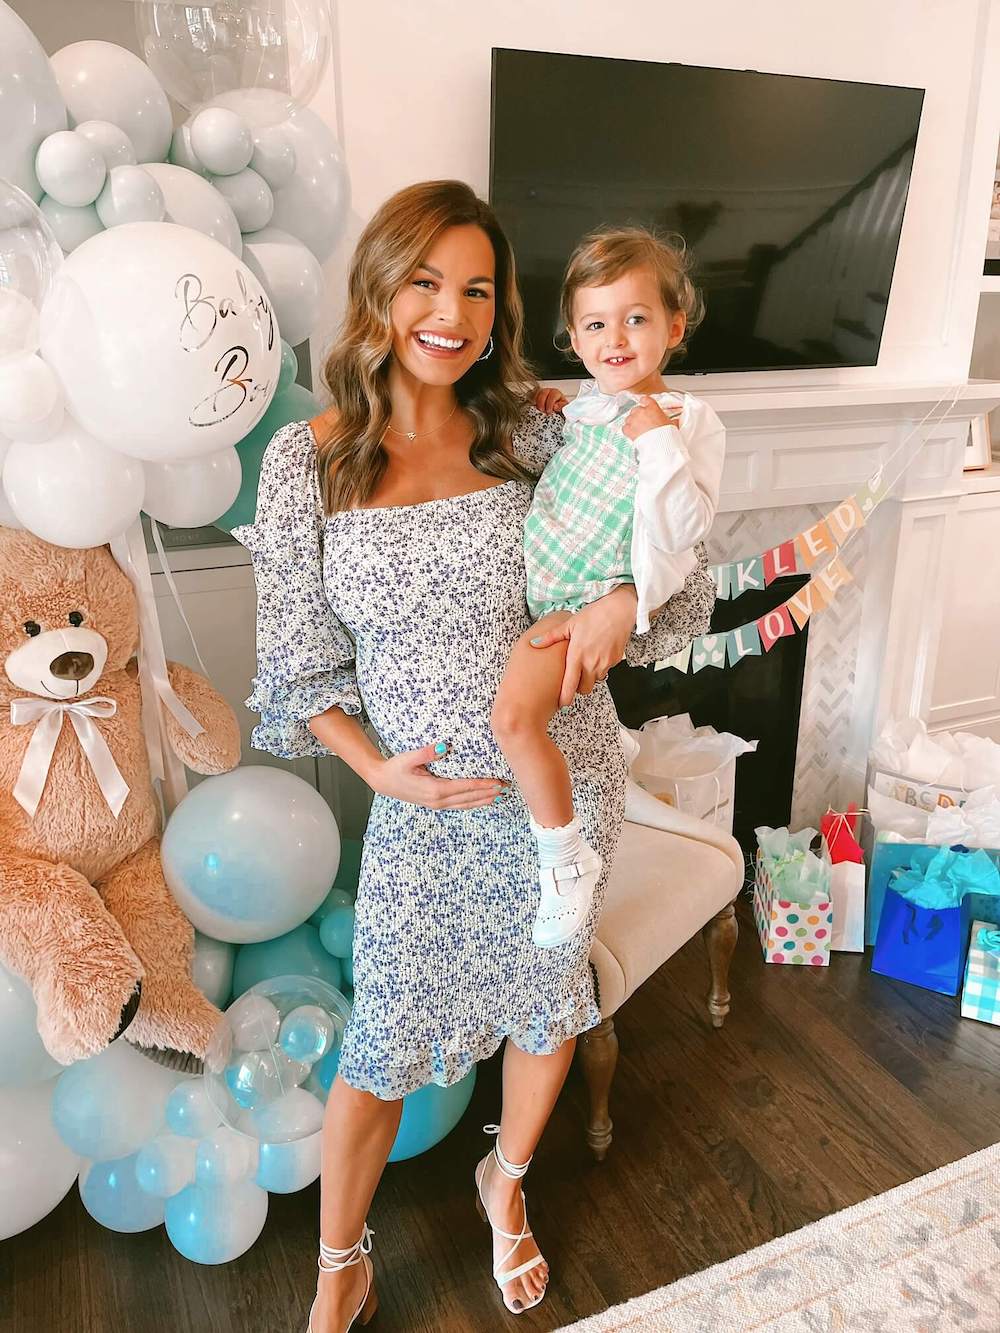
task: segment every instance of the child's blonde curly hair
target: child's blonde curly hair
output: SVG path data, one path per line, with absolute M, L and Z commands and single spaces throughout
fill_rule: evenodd
M 686 329 L 681 341 L 664 361 L 683 355 L 691 335 L 702 321 L 705 310 L 703 298 L 690 279 L 692 258 L 683 238 L 677 234 L 662 236 L 640 226 L 598 228 L 584 237 L 570 257 L 564 277 L 560 307 L 565 333 L 572 327 L 575 296 L 580 289 L 607 285 L 636 267 L 649 267 L 656 277 L 662 301 L 668 313 L 683 312 L 686 318 Z

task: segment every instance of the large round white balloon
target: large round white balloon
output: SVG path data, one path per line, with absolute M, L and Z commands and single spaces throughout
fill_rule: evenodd
M 45 358 L 60 378 L 70 411 L 88 432 L 115 448 L 148 462 L 215 453 L 239 442 L 260 419 L 276 389 L 281 351 L 271 306 L 257 278 L 223 246 L 190 228 L 164 223 L 135 223 L 113 228 L 90 239 L 65 260 L 41 315 L 41 346 Z
M 275 227 L 266 227 L 244 237 L 244 260 L 261 282 L 271 300 L 281 336 L 292 348 L 306 339 L 319 322 L 323 298 L 323 273 L 320 263 L 306 245 L 292 235 Z
M 242 254 L 242 242 L 240 225 L 229 203 L 210 181 L 184 167 L 170 164 L 148 163 L 144 167 L 160 187 L 164 198 L 165 208 L 164 220 L 190 228 L 210 237 L 222 244 L 239 258 Z
M 230 508 L 239 492 L 242 472 L 240 460 L 235 448 L 231 447 L 218 453 L 162 462 L 148 462 L 144 464 L 146 483 L 143 509 L 154 519 L 175 527 L 196 527 L 212 523 Z
M 38 348 L 40 311 L 63 259 L 60 248 L 41 210 L 24 192 L 0 179 L 0 362 Z
M 69 253 L 83 242 L 104 229 L 94 205 L 79 207 L 67 207 L 46 196 L 42 197 L 39 207 L 55 238 L 63 252 Z
M 190 123 L 190 144 L 195 157 L 211 172 L 218 175 L 232 175 L 248 167 L 253 151 L 253 144 L 249 127 L 238 114 L 224 107 L 209 107 L 198 112 Z
M 34 169 L 37 150 L 46 136 L 67 128 L 66 107 L 44 49 L 22 19 L 6 4 L 0 4 L 0 178 L 23 190 L 35 202 L 42 193 Z
M 72 131 L 64 130 L 47 137 L 40 146 L 36 158 L 35 168 L 39 183 L 44 191 L 58 202 L 69 207 L 82 207 L 95 202 L 104 184 L 107 170 L 103 156 L 89 141 Z
M 105 227 L 117 226 L 134 222 L 158 222 L 164 220 L 165 204 L 162 190 L 150 173 L 143 167 L 132 165 L 115 166 L 108 174 L 107 181 L 96 202 L 98 216 Z
M 290 3 L 246 6 L 221 0 L 205 0 L 197 6 L 180 5 L 174 0 L 145 0 L 134 7 L 142 54 L 171 97 L 189 110 L 200 107 L 222 92 L 253 87 L 268 90 L 280 108 L 275 117 L 282 119 L 296 106 L 306 104 L 315 93 L 329 56 L 332 36 L 329 0 L 294 0 Z
M 123 1039 L 119 1039 L 98 1054 L 69 1066 L 57 1080 L 52 1106 L 52 1120 L 62 1140 L 80 1155 L 98 1161 L 117 1159 L 135 1153 L 164 1127 L 167 1099 L 182 1077 L 138 1052 Z
M 154 73 L 137 55 L 115 44 L 96 40 L 86 40 L 63 47 L 51 57 L 51 66 L 73 123 L 97 119 L 113 123 L 129 137 L 139 162 L 162 160 L 166 157 L 172 134 L 172 116 L 167 98 Z
M 30 987 L 20 978 L 0 965 L 0 1087 L 25 1085 L 49 1079 L 62 1072 L 62 1068 L 47 1052 L 37 1031 L 37 1009 Z
M 271 225 L 296 236 L 323 262 L 328 259 L 343 232 L 350 203 L 349 181 L 338 141 L 326 123 L 309 108 L 300 108 L 279 126 L 292 148 L 296 171 L 285 184 L 273 190 L 275 204 Z M 273 126 L 280 99 L 266 91 L 255 89 L 231 93 L 216 99 L 219 104 L 237 112 L 249 123 L 254 134 L 256 152 L 260 143 L 274 143 L 262 130 Z
M 27 354 L 20 357 L 0 361 L 0 430 L 8 437 L 21 441 L 38 441 L 50 438 L 62 427 L 64 416 L 63 396 L 57 380 L 49 366 L 36 354 Z
M 105 447 L 68 417 L 61 431 L 41 443 L 13 442 L 3 464 L 3 486 L 8 502 L 23 526 L 51 544 L 72 548 L 87 548 L 103 544 L 125 531 L 138 516 L 143 502 L 144 478 L 141 463 Z
M 16 1235 L 32 1226 L 53 1210 L 74 1183 L 80 1168 L 80 1157 L 62 1141 L 53 1125 L 51 1111 L 56 1079 L 21 1087 L 0 1088 L 0 1241 Z
M 5 459 L 10 447 L 10 440 L 0 436 L 0 526 L 9 527 L 15 529 L 22 529 L 23 525 L 13 512 L 6 498 L 2 483 L 2 472 Z

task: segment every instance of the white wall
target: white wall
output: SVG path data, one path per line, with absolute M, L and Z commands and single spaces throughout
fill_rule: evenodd
M 338 7 L 340 81 L 331 70 L 313 106 L 336 127 L 339 111 L 354 195 L 350 232 L 331 267 L 331 329 L 336 322 L 346 257 L 364 221 L 388 194 L 411 181 L 442 176 L 462 177 L 485 195 L 488 183 L 491 46 L 503 46 L 673 61 L 925 87 L 926 93 L 915 165 L 878 368 L 866 370 L 794 372 L 793 381 L 838 382 L 963 379 L 967 375 L 1000 120 L 1000 54 L 997 50 L 998 0 L 838 0 L 834 4 L 785 0 L 704 0 L 700 3 L 636 0 L 613 5 L 607 0 L 418 0 L 342 0 Z M 621 124 L 622 107 L 581 109 L 581 143 L 607 123 Z M 761 376 L 725 376 L 719 381 L 753 383 Z

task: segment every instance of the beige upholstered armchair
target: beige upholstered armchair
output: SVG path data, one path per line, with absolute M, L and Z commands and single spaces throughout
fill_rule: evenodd
M 613 1136 L 608 1104 L 619 1048 L 612 1017 L 634 991 L 699 930 L 705 934 L 710 978 L 706 1010 L 713 1026 L 721 1027 L 729 1010 L 728 971 L 738 935 L 734 902 L 744 883 L 745 863 L 739 843 L 719 827 L 684 814 L 655 798 L 628 779 L 625 826 L 609 879 L 605 905 L 591 956 L 603 1021 L 580 1038 L 579 1055 L 591 1098 L 587 1142 L 598 1160 L 603 1160 Z

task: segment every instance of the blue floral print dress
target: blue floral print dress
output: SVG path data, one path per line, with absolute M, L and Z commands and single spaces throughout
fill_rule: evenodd
M 387 756 L 445 740 L 451 748 L 430 770 L 444 777 L 511 777 L 490 731 L 490 710 L 510 649 L 531 622 L 526 603 L 522 531 L 532 492 L 514 480 L 454 498 L 322 514 L 310 426 L 297 422 L 276 433 L 263 459 L 255 522 L 234 531 L 251 554 L 257 586 L 257 674 L 248 707 L 260 714 L 252 745 L 284 758 L 328 753 L 307 728 L 307 720 L 334 705 L 361 718 Z M 538 903 L 537 852 L 523 799 L 514 790 L 487 809 L 441 811 L 375 795 L 365 837 L 356 910 L 353 1009 L 338 1068 L 347 1083 L 385 1099 L 399 1098 L 430 1082 L 452 1085 L 508 1038 L 528 1053 L 548 1053 L 600 1020 L 588 959 L 604 893 L 606 868 L 586 928 L 559 949 L 536 949 L 530 937 Z M 603 682 L 555 717 L 550 730 L 568 763 L 586 836 L 611 866 L 623 819 L 625 769 L 615 709 Z M 631 639 L 626 660 L 639 665 L 673 654 L 706 628 L 715 595 L 702 550 L 700 567 L 643 636 Z M 519 458 L 539 473 L 563 439 L 562 420 L 529 409 L 512 445 Z

